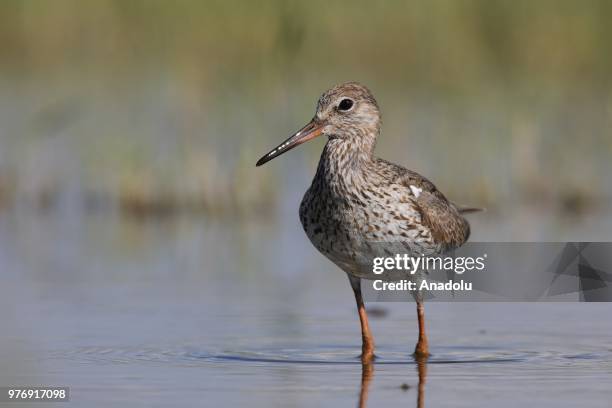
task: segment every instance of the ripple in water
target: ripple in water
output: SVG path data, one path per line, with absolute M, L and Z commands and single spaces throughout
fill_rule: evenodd
M 242 363 L 253 364 L 360 364 L 357 347 L 330 346 L 321 348 L 268 348 L 245 350 L 230 350 L 208 351 L 192 347 L 163 348 L 149 347 L 118 348 L 108 347 L 89 347 L 57 352 L 51 355 L 51 358 L 103 364 L 127 364 L 137 362 L 145 362 L 188 365 Z M 531 362 L 544 363 L 571 364 L 582 361 L 592 361 L 612 362 L 612 353 L 600 354 L 595 353 L 565 354 L 554 352 L 512 350 L 473 346 L 475 347 L 440 347 L 435 349 L 428 361 L 429 364 L 462 364 L 527 363 Z M 408 350 L 395 350 L 382 347 L 377 352 L 376 364 L 415 364 Z

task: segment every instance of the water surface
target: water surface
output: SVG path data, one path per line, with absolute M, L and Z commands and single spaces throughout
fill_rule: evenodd
M 281 222 L 213 221 L 203 217 L 170 218 L 156 221 L 138 221 L 102 214 L 63 218 L 61 214 L 4 213 L 0 218 L 0 261 L 3 283 L 0 289 L 0 317 L 5 327 L 0 335 L 1 385 L 45 384 L 71 386 L 72 399 L 68 406 L 260 406 L 400 406 L 575 406 L 608 407 L 612 398 L 612 322 L 609 304 L 549 303 L 432 303 L 425 306 L 433 355 L 426 367 L 409 357 L 417 337 L 414 304 L 373 303 L 378 312 L 372 323 L 377 342 L 377 362 L 370 368 L 359 364 L 360 334 L 352 293 L 344 275 L 314 251 L 300 232 L 294 215 Z

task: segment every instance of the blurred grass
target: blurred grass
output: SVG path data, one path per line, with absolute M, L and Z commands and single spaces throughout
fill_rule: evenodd
M 69 206 L 117 208 L 131 214 L 168 214 L 180 211 L 202 211 L 216 214 L 261 213 L 274 207 L 296 174 L 308 174 L 317 159 L 321 144 L 304 147 L 295 157 L 254 172 L 253 164 L 259 156 L 311 118 L 318 94 L 339 81 L 360 80 L 372 88 L 382 107 L 385 121 L 378 154 L 426 174 L 456 201 L 495 208 L 520 202 L 578 212 L 612 197 L 612 46 L 611 1 L 558 1 L 446 0 L 404 2 L 306 2 L 271 0 L 262 2 L 91 0 L 22 1 L 4 0 L 0 9 L 0 208 Z M 296 159 L 307 151 L 307 163 Z

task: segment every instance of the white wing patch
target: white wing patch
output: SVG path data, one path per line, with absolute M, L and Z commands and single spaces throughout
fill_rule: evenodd
M 412 192 L 416 199 L 417 198 L 418 198 L 423 190 L 421 189 L 423 188 L 419 188 L 413 185 L 411 185 L 409 186 Z

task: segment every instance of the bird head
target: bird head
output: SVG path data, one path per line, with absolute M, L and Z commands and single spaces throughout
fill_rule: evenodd
M 326 136 L 330 139 L 336 139 L 340 142 L 363 148 L 373 148 L 376 137 L 379 133 L 381 120 L 379 107 L 371 92 L 364 86 L 356 82 L 349 82 L 335 86 L 328 90 L 319 98 L 315 115 L 309 123 L 268 153 L 260 158 L 256 165 L 259 166 L 303 143 L 322 135 Z

